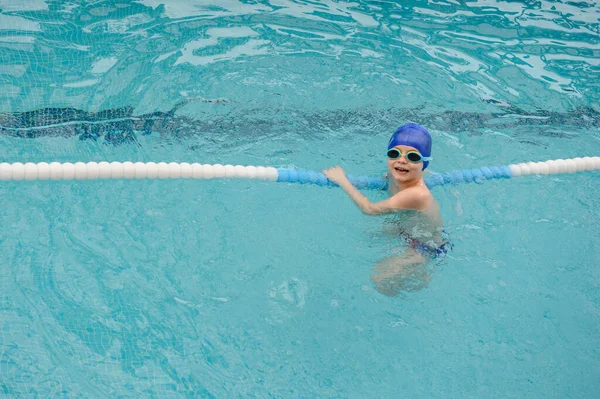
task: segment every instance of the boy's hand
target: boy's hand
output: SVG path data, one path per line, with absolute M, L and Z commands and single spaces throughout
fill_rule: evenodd
M 323 171 L 323 174 L 331 181 L 339 185 L 343 182 L 348 180 L 343 169 L 339 166 L 335 166 L 327 169 Z

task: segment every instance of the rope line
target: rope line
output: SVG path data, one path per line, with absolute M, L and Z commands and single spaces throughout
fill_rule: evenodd
M 190 163 L 142 162 L 90 162 L 62 163 L 56 162 L 24 163 L 0 163 L 0 181 L 65 180 L 128 179 L 205 179 L 224 178 L 253 179 L 292 183 L 313 184 L 321 186 L 336 186 L 323 173 L 300 169 L 253 166 Z M 425 183 L 430 188 L 449 184 L 472 183 L 481 183 L 486 180 L 505 179 L 533 174 L 542 175 L 562 174 L 596 170 L 600 170 L 600 157 L 584 157 L 580 158 L 550 160 L 542 162 L 532 162 L 513 164 L 506 166 L 486 166 L 478 168 L 452 171 L 441 173 L 432 173 L 425 177 Z M 388 185 L 388 180 L 382 177 L 375 177 L 347 175 L 352 184 L 361 189 L 386 190 Z

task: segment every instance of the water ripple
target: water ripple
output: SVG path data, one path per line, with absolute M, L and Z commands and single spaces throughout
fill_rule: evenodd
M 371 104 L 413 106 L 425 104 L 470 109 L 475 101 L 493 99 L 541 108 L 565 109 L 594 104 L 600 100 L 597 78 L 600 68 L 600 9 L 597 2 L 567 3 L 544 1 L 529 4 L 492 0 L 464 3 L 448 1 L 402 3 L 378 1 L 340 3 L 278 0 L 249 4 L 233 0 L 215 2 L 142 0 L 130 3 L 97 2 L 89 6 L 64 5 L 48 11 L 41 1 L 20 8 L 13 4 L 1 13 L 0 47 L 5 49 L 0 56 L 0 111 L 21 111 L 54 106 L 84 106 L 91 111 L 135 104 L 141 112 L 155 111 L 181 100 L 183 91 L 209 97 L 232 96 L 250 103 L 277 82 L 280 104 L 357 107 Z M 347 90 L 353 83 L 364 90 Z

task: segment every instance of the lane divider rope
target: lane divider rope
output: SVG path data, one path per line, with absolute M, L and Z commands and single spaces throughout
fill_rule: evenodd
M 56 162 L 24 163 L 0 163 L 0 181 L 67 180 L 126 179 L 203 179 L 226 178 L 253 179 L 292 183 L 314 184 L 322 186 L 337 186 L 326 178 L 323 173 L 300 169 L 253 166 L 190 163 L 142 162 L 92 162 L 60 163 Z M 425 178 L 425 182 L 429 188 L 450 184 L 471 183 L 479 183 L 493 179 L 506 179 L 534 174 L 539 175 L 548 175 L 600 170 L 600 157 L 584 157 L 580 158 L 550 160 L 542 162 L 531 162 L 499 166 L 486 166 L 478 168 L 428 174 Z M 387 190 L 388 180 L 382 177 L 376 177 L 348 175 L 349 180 L 359 189 Z

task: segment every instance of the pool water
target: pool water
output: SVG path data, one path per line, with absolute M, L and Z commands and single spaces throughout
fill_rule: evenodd
M 7 397 L 266 397 L 589 398 L 600 390 L 600 298 L 599 175 L 597 171 L 565 175 L 531 176 L 473 184 L 450 185 L 433 189 L 455 249 L 430 266 L 431 281 L 422 289 L 390 298 L 373 289 L 370 273 L 378 261 L 406 245 L 385 230 L 390 218 L 364 216 L 339 188 L 245 180 L 0 181 L 0 393 Z M 427 125 L 434 139 L 432 172 L 600 154 L 600 10 L 598 2 L 537 2 L 530 5 L 499 1 L 458 2 L 212 1 L 159 0 L 74 2 L 0 0 L 0 162 L 166 161 L 295 167 L 318 171 L 337 163 L 352 174 L 377 176 L 384 171 L 386 141 L 397 126 L 410 120 Z M 384 192 L 365 192 L 372 201 L 387 198 Z

